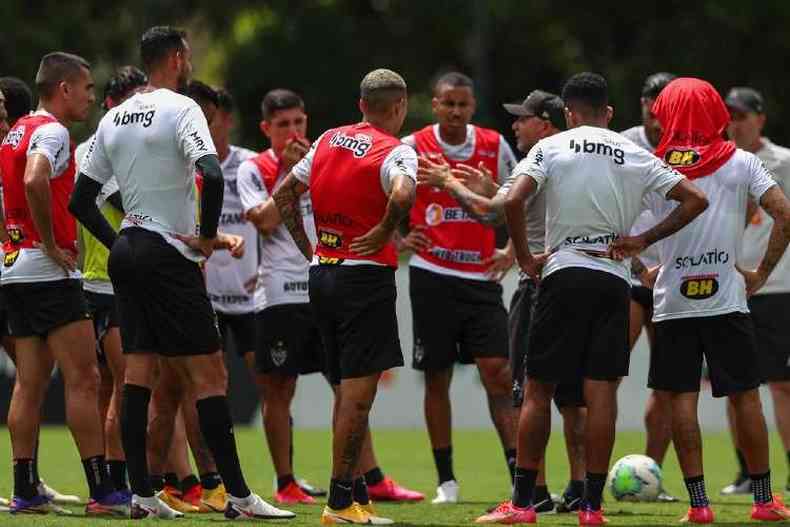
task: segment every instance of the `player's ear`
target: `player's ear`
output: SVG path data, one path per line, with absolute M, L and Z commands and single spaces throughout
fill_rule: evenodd
M 367 104 L 364 100 L 364 99 L 360 98 L 358 103 L 358 107 L 360 111 L 365 116 L 368 112 L 368 108 Z
M 614 110 L 612 106 L 607 106 L 606 109 L 606 119 L 607 125 L 612 119 L 614 114 Z
M 259 124 L 259 128 L 262 133 L 267 137 L 270 137 L 271 129 L 271 124 L 270 122 L 266 120 L 262 120 Z

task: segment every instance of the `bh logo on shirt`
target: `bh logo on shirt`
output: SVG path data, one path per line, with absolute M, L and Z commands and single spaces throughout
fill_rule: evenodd
M 332 137 L 329 142 L 330 147 L 336 148 L 337 147 L 344 148 L 350 150 L 356 158 L 363 158 L 372 146 L 373 141 L 371 136 L 364 134 L 357 134 L 353 137 L 347 135 L 341 131 L 337 131 Z
M 718 292 L 719 286 L 716 273 L 711 275 L 707 275 L 689 276 L 684 278 L 681 284 L 680 291 L 683 296 L 691 300 L 702 300 L 710 298 Z

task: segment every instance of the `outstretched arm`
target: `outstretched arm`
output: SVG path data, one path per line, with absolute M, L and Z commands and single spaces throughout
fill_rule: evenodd
M 297 246 L 308 261 L 311 261 L 313 256 L 313 250 L 309 240 L 305 231 L 299 205 L 300 198 L 304 193 L 308 191 L 308 186 L 298 180 L 291 171 L 286 177 L 282 184 L 276 189 L 273 195 L 273 200 L 275 204 L 283 223 L 288 230 Z

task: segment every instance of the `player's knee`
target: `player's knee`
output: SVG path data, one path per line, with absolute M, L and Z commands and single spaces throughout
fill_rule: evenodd
M 65 376 L 64 381 L 64 386 L 66 391 L 70 397 L 83 397 L 93 401 L 98 401 L 98 397 L 101 383 L 98 367 L 94 365 L 82 368 L 79 375 L 73 375 Z
M 511 386 L 511 374 L 508 361 L 504 359 L 490 359 L 478 361 L 478 368 L 484 384 L 489 391 L 498 391 L 503 389 L 509 393 Z
M 769 388 L 774 399 L 779 398 L 790 400 L 790 382 L 773 382 L 769 384 Z

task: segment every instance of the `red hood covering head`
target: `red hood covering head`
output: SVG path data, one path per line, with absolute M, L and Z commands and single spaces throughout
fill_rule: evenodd
M 659 157 L 672 167 L 692 179 L 703 177 L 711 174 L 727 162 L 736 151 L 735 143 L 723 140 L 723 133 L 730 120 L 730 115 L 720 95 L 710 83 L 696 78 L 679 78 L 664 87 L 652 108 L 663 129 L 661 141 L 654 155 Z

